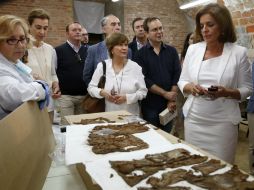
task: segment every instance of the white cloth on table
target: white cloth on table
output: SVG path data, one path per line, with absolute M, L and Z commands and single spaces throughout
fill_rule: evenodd
M 36 82 L 33 82 L 33 80 L 32 76 L 27 73 L 23 72 L 16 67 L 14 63 L 8 60 L 0 53 L 0 90 L 0 119 L 1 119 L 7 115 L 12 111 L 15 109 L 24 102 L 31 100 L 35 100 L 36 101 L 41 100 L 45 98 L 45 91 L 42 86 L 42 85 Z M 19 63 L 22 64 L 24 63 Z
M 109 60 L 105 60 L 106 64 L 106 82 L 104 90 L 105 90 L 110 94 L 112 89 L 116 90 L 121 92 L 116 92 L 122 95 L 126 95 L 126 99 L 127 99 L 126 103 L 120 104 L 120 105 L 110 102 L 107 99 L 105 102 L 105 111 L 111 111 L 124 110 L 128 111 L 133 114 L 138 115 L 140 114 L 140 110 L 138 101 L 144 99 L 147 93 L 147 90 L 142 72 L 142 68 L 135 62 L 128 60 L 123 69 L 116 75 L 112 66 L 112 59 L 107 59 Z M 100 93 L 101 89 L 97 87 L 100 78 L 103 72 L 102 63 L 99 63 L 93 75 L 91 82 L 89 83 L 88 90 L 89 94 L 94 97 L 101 98 Z
M 41 46 L 38 47 L 34 46 L 32 48 L 28 49 L 28 61 L 27 65 L 32 69 L 32 75 L 35 74 L 39 76 L 43 80 L 47 82 L 51 90 L 52 86 L 52 82 L 58 81 L 57 75 L 56 74 L 55 67 L 57 59 L 56 58 L 56 54 L 55 50 L 52 46 L 48 44 L 43 42 Z M 52 97 L 50 95 L 50 99 L 48 107 L 47 107 L 49 112 L 54 110 L 54 101 Z

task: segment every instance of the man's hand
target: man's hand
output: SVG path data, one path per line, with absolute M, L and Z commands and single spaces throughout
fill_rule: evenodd
M 176 101 L 177 96 L 177 92 L 172 91 L 168 91 L 164 93 L 163 96 L 164 98 L 170 101 Z
M 174 101 L 169 101 L 167 105 L 167 109 L 168 108 L 170 112 L 174 112 L 176 109 L 176 102 Z
M 52 84 L 52 98 L 55 99 L 59 98 L 61 95 L 61 93 L 58 82 L 54 81 Z

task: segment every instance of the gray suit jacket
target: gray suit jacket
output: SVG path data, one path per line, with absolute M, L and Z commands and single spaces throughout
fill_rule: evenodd
M 108 55 L 108 51 L 105 42 L 105 40 L 103 41 L 91 46 L 89 46 L 87 53 L 87 55 L 83 72 L 83 79 L 87 87 L 90 82 L 94 72 L 96 68 L 98 63 L 109 58 Z M 131 56 L 131 51 L 129 48 L 128 53 L 128 57 L 130 60 Z

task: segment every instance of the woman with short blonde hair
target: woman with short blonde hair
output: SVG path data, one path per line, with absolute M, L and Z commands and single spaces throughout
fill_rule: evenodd
M 0 82 L 0 119 L 1 119 L 10 113 L 20 105 L 24 102 L 29 100 L 40 101 L 40 105 L 42 109 L 48 102 L 43 100 L 48 96 L 47 88 L 47 84 L 42 81 L 33 81 L 31 74 L 30 76 L 31 69 L 25 65 L 19 60 L 22 58 L 29 43 L 29 38 L 28 27 L 23 19 L 16 16 L 10 15 L 4 15 L 0 17 Z

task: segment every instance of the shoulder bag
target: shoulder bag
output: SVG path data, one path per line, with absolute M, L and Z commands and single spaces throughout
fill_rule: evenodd
M 88 92 L 85 96 L 84 101 L 83 99 L 82 105 L 83 109 L 88 113 L 92 113 L 103 112 L 105 111 L 105 98 L 101 98 L 101 99 L 90 96 L 90 95 Z M 100 78 L 98 85 L 98 88 L 102 88 L 103 89 L 105 85 L 106 79 L 106 65 L 105 61 L 102 61 L 103 69 L 103 74 Z

